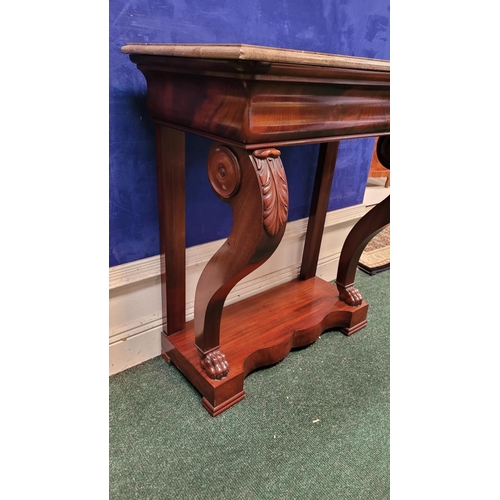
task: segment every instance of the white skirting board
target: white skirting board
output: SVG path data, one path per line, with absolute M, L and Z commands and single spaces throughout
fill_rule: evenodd
M 162 354 L 160 338 L 162 317 L 159 256 L 155 256 L 110 268 L 109 273 L 109 316 L 110 320 L 109 339 L 109 374 L 113 375 Z M 275 286 L 295 279 L 299 273 L 308 219 L 302 219 L 288 224 L 282 241 L 277 250 L 267 262 L 236 285 L 227 298 L 226 304 L 230 304 L 264 291 Z M 327 213 L 317 272 L 317 276 L 329 281 L 335 280 L 342 245 L 350 230 L 369 208 L 362 204 Z M 193 319 L 195 289 L 200 275 L 207 262 L 223 243 L 224 239 L 188 248 L 186 252 L 186 321 Z

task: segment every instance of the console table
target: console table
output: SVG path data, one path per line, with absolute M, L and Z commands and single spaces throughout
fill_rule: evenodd
M 337 154 L 340 140 L 367 137 L 380 137 L 377 149 L 382 165 L 389 167 L 390 66 L 388 61 L 246 45 L 128 44 L 121 49 L 145 76 L 147 83 L 147 108 L 155 124 L 158 184 L 164 330 L 162 334 L 162 356 L 177 367 L 202 395 L 202 404 L 214 417 L 244 398 L 244 379 L 252 370 L 281 361 L 294 348 L 312 344 L 326 329 L 339 328 L 348 336 L 366 326 L 368 306 L 353 283 L 359 258 L 368 241 L 389 222 L 389 197 L 356 223 L 346 240 L 340 257 L 336 286 L 315 276 Z M 265 262 L 279 245 L 284 233 L 288 214 L 288 185 L 278 146 L 320 143 L 316 175 L 300 274 L 297 279 L 224 308 L 225 298 L 238 282 Z M 185 131 L 213 139 L 207 160 L 209 180 L 218 197 L 232 207 L 233 225 L 230 235 L 203 270 L 195 294 L 194 321 L 185 321 Z

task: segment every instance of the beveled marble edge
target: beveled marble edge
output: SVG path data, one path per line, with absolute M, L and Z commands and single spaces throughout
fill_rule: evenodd
M 390 71 L 390 62 L 386 60 L 374 59 L 288 49 L 283 49 L 252 45 L 240 44 L 173 44 L 142 43 L 138 44 L 127 44 L 121 48 L 121 52 L 127 54 L 186 57 L 210 59 L 249 60 L 276 63 L 285 63 L 368 70 Z

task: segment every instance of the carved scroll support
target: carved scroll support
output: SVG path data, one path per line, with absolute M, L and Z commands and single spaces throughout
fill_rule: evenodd
M 354 285 L 354 281 L 358 263 L 362 253 L 369 241 L 385 227 L 390 223 L 390 196 L 387 197 L 367 213 L 356 223 L 348 235 L 344 243 L 340 256 L 336 282 L 339 293 L 339 298 L 351 306 L 359 306 L 362 302 L 362 297 L 359 291 Z M 377 155 L 381 164 L 387 168 L 390 168 L 390 136 L 382 136 L 377 143 Z
M 273 253 L 282 239 L 286 225 L 288 213 L 288 186 L 279 151 L 273 148 L 257 150 L 252 153 L 236 147 L 228 147 L 215 142 L 209 151 L 208 162 L 208 176 L 214 191 L 221 200 L 230 204 L 233 215 L 233 225 L 231 233 L 228 238 L 207 264 L 201 275 L 196 289 L 194 319 L 195 343 L 201 358 L 201 365 L 209 378 L 222 379 L 229 374 L 229 364 L 221 350 L 220 341 L 220 329 L 223 306 L 228 294 L 239 281 L 263 264 Z

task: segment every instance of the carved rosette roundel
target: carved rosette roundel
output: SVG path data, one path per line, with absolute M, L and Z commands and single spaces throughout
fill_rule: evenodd
M 255 164 L 258 171 L 262 187 L 264 210 L 264 227 L 267 233 L 272 237 L 276 235 L 287 221 L 288 211 L 288 189 L 285 171 L 280 158 L 280 151 L 272 148 L 253 151 L 253 155 Z
M 209 154 L 208 165 L 208 174 L 211 185 L 218 195 L 224 198 L 229 198 L 235 195 L 239 188 L 241 181 L 241 173 L 237 158 L 230 149 L 224 146 L 220 146 L 211 150 Z

